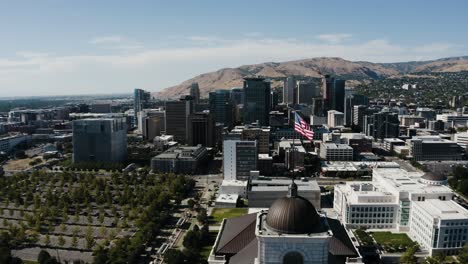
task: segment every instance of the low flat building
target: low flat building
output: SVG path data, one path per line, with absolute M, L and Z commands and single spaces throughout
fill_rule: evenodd
M 22 143 L 25 143 L 31 140 L 31 136 L 24 134 L 16 134 L 18 135 L 13 135 L 0 138 L 0 152 L 10 153 L 16 146 Z
M 235 194 L 221 194 L 216 198 L 215 203 L 215 207 L 220 208 L 236 208 L 239 200 L 239 195 Z
M 223 180 L 221 185 L 220 188 L 220 194 L 234 194 L 238 195 L 242 197 L 246 197 L 247 195 L 247 191 L 248 181 L 232 180 Z
M 288 191 L 288 187 L 291 182 L 291 179 L 263 178 L 251 180 L 251 181 L 248 187 L 247 194 L 249 203 L 249 207 L 254 207 L 267 208 L 277 199 L 286 195 Z M 317 209 L 321 208 L 320 203 L 320 188 L 315 180 L 296 180 L 295 182 L 298 187 L 298 193 L 303 197 L 310 201 Z
M 320 158 L 330 161 L 352 161 L 353 159 L 353 148 L 345 144 L 325 143 L 321 143 L 320 146 Z
M 439 136 L 416 136 L 411 139 L 407 140 L 407 144 L 410 150 L 410 155 L 413 159 L 417 161 L 432 160 L 462 160 L 462 148 L 455 142 L 450 140 L 444 139 Z
M 188 174 L 195 174 L 200 172 L 202 166 L 207 160 L 209 156 L 208 150 L 204 147 L 200 145 L 192 147 L 179 147 L 177 146 L 169 149 L 163 153 L 158 155 L 151 160 L 151 168 L 153 172 L 167 173 Z
M 163 135 L 161 136 L 156 136 L 153 141 L 156 151 L 164 151 L 171 147 L 173 147 L 178 144 L 174 140 L 174 136 L 170 135 Z
M 384 149 L 390 152 L 394 151 L 394 147 L 397 146 L 403 146 L 405 145 L 405 141 L 397 138 L 385 138 L 384 141 Z
M 371 175 L 373 168 L 400 168 L 399 164 L 395 162 L 381 161 L 334 161 L 330 162 L 322 162 L 321 167 L 321 171 L 324 176 L 331 177 L 339 176 L 344 177 L 353 177 L 360 176 Z

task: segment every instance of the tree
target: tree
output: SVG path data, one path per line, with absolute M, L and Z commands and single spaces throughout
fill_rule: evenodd
M 437 254 L 431 257 L 427 257 L 424 261 L 423 263 L 426 264 L 436 264 L 445 263 L 446 257 L 444 254 Z
M 460 251 L 458 257 L 458 261 L 461 263 L 468 263 L 468 244 L 465 244 L 463 248 Z
M 198 213 L 197 218 L 198 221 L 203 225 L 208 222 L 208 218 L 206 210 L 207 209 L 201 208 Z
M 108 260 L 109 260 L 108 256 L 108 252 L 104 247 L 100 246 L 98 246 L 94 252 L 94 262 L 92 263 L 99 264 L 104 264 L 109 263 Z
M 71 245 L 74 249 L 75 248 L 78 246 L 78 239 L 76 235 L 73 235 L 72 238 Z
M 199 250 L 201 247 L 201 245 L 199 231 L 191 230 L 187 232 L 184 238 L 183 243 L 184 247 L 185 247 L 190 250 L 195 251 Z
M 409 264 L 415 264 L 417 263 L 417 259 L 415 256 L 415 254 L 419 248 L 419 246 L 417 245 L 412 245 L 414 246 L 409 247 L 402 255 L 400 259 L 400 263 Z
M 185 256 L 181 251 L 174 249 L 169 249 L 164 256 L 164 262 L 168 264 L 181 264 L 185 263 Z
M 50 235 L 48 234 L 46 234 L 44 240 L 44 244 L 47 246 L 49 246 L 51 241 L 50 240 Z
M 66 242 L 63 236 L 61 234 L 58 238 L 58 242 L 59 246 L 64 246 Z
M 93 235 L 93 230 L 91 226 L 88 226 L 85 233 L 86 247 L 87 249 L 91 249 L 94 245 L 95 241 Z
M 39 264 L 47 264 L 45 263 L 49 264 L 52 259 L 51 255 L 46 251 L 45 250 L 41 250 L 38 256 L 38 258 L 37 260 Z
M 188 205 L 190 209 L 193 209 L 195 205 L 195 201 L 193 199 L 189 199 L 187 202 Z

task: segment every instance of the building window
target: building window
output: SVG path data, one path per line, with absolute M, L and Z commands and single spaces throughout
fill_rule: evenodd
M 300 253 L 296 252 L 288 252 L 283 258 L 283 264 L 303 264 L 304 262 L 303 257 Z

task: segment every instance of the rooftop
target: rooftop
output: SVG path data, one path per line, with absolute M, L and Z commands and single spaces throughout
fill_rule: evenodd
M 468 219 L 468 210 L 459 205 L 455 202 L 451 200 L 444 201 L 437 199 L 428 199 L 424 201 L 414 201 L 423 210 L 434 218 L 438 218 L 444 220 L 450 220 L 461 219 L 465 220 Z
M 342 144 L 328 143 L 322 143 L 323 147 L 325 147 L 327 149 L 334 149 L 349 150 L 353 150 L 353 148 L 346 144 Z
M 386 189 L 395 192 L 425 193 L 452 193 L 451 189 L 445 186 L 437 185 L 428 185 L 421 182 L 420 180 L 424 173 L 420 172 L 408 172 L 402 169 L 398 168 L 374 168 L 373 173 L 373 182 L 377 182 L 386 187 Z

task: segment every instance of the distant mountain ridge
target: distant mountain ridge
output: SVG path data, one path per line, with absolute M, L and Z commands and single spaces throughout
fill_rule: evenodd
M 243 78 L 247 76 L 258 75 L 273 79 L 272 84 L 273 87 L 281 85 L 280 79 L 288 76 L 319 77 L 323 74 L 331 74 L 347 80 L 356 80 L 377 79 L 414 73 L 433 72 L 451 72 L 468 71 L 468 56 L 462 56 L 425 61 L 415 61 L 391 63 L 375 63 L 363 61 L 350 61 L 335 57 L 323 57 L 283 62 L 268 62 L 250 65 L 245 65 L 235 68 L 225 68 L 212 72 L 202 74 L 187 80 L 178 85 L 166 88 L 158 92 L 153 93 L 154 97 L 163 99 L 172 98 L 177 98 L 182 95 L 189 93 L 189 88 L 193 82 L 198 82 L 200 89 L 201 97 L 207 97 L 209 92 L 219 89 L 229 89 L 233 87 L 241 87 Z

